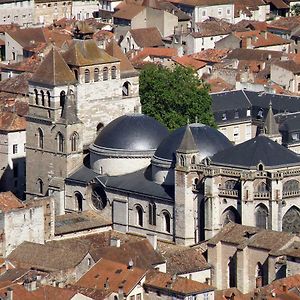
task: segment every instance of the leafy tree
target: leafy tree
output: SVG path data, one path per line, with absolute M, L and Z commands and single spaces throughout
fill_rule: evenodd
M 197 118 L 199 122 L 212 126 L 216 126 L 211 108 L 211 98 L 208 92 L 208 86 L 198 79 L 195 73 L 192 69 L 177 66 L 173 69 L 169 69 L 155 65 L 148 65 L 140 72 L 140 94 L 143 113 L 153 117 L 165 125 L 171 130 L 178 128 L 187 124 L 188 119 L 193 123 Z
M 300 4 L 298 3 L 294 5 L 293 5 L 290 10 L 291 10 L 291 14 L 295 16 L 299 16 L 300 14 Z

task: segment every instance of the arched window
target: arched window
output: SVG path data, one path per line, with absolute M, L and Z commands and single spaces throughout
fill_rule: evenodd
M 45 100 L 44 91 L 42 90 L 40 91 L 41 95 L 41 105 L 44 106 L 45 106 Z
M 42 180 L 42 179 L 39 178 L 37 181 L 37 185 L 38 193 L 40 194 L 44 194 L 44 184 Z
M 196 162 L 196 157 L 194 156 L 192 156 L 191 160 L 191 164 L 195 164 Z
M 264 169 L 264 165 L 263 164 L 259 164 L 258 166 L 258 170 L 261 171 L 265 170 Z
M 231 190 L 239 188 L 238 187 L 238 182 L 235 180 L 227 180 L 224 185 L 225 187 L 225 189 Z
M 63 152 L 64 150 L 64 139 L 63 135 L 59 132 L 57 135 L 57 151 L 59 152 Z
M 35 104 L 38 105 L 39 105 L 38 93 L 37 89 L 34 89 L 35 97 Z
M 43 149 L 44 147 L 44 134 L 41 128 L 38 128 L 38 135 L 37 133 L 38 137 L 38 148 Z
M 98 82 L 99 80 L 99 70 L 100 69 L 96 68 L 94 70 L 94 82 Z
M 260 204 L 256 207 L 255 212 L 255 219 L 256 223 L 255 226 L 260 228 L 267 229 L 268 225 L 268 209 L 265 205 L 261 204 Z
M 299 191 L 299 182 L 296 180 L 290 180 L 286 182 L 283 185 L 283 193 L 295 192 Z
M 117 70 L 115 66 L 112 66 L 111 71 L 111 77 L 112 79 L 116 79 L 117 74 L 116 73 Z
M 143 224 L 143 210 L 141 206 L 137 205 L 135 209 L 136 209 L 136 225 L 141 226 L 142 228 Z
M 156 225 L 156 204 L 154 202 L 150 202 L 152 203 L 149 203 L 149 224 L 152 225 Z
M 77 81 L 78 79 L 78 70 L 76 69 L 72 70 L 74 71 L 74 75 Z
M 71 141 L 71 151 L 78 151 L 78 148 L 79 136 L 77 132 L 73 132 L 73 134 L 72 134 L 70 139 Z
M 239 214 L 237 210 L 233 207 L 231 206 L 224 210 L 224 212 L 222 214 L 221 218 L 223 226 L 229 223 L 230 222 L 238 223 L 239 224 L 241 223 L 241 219 Z
M 292 206 L 285 214 L 282 220 L 282 230 L 288 232 L 296 233 L 300 233 L 300 211 L 298 207 L 294 206 Z
M 83 209 L 83 197 L 81 193 L 77 192 L 75 192 L 75 198 L 77 209 L 78 211 L 82 211 Z
M 122 95 L 123 97 L 127 97 L 131 95 L 130 94 L 131 84 L 127 81 L 123 84 L 122 89 Z
M 103 69 L 103 81 L 109 80 L 108 79 L 108 69 L 109 68 L 105 67 Z
M 262 193 L 268 192 L 268 187 L 266 183 L 264 182 L 260 182 L 257 187 L 257 192 Z
M 66 96 L 65 91 L 61 91 L 60 96 L 60 107 L 62 107 L 63 109 L 65 102 L 65 100 Z
M 51 100 L 50 102 L 51 98 L 50 93 L 51 92 L 47 91 L 47 95 L 48 107 L 52 106 L 51 105 Z
M 179 159 L 180 165 L 181 166 L 185 166 L 185 160 L 183 156 L 181 155 Z
M 85 83 L 89 83 L 90 81 L 90 72 L 87 68 L 85 71 Z
M 164 213 L 163 211 L 163 231 L 170 233 L 171 231 L 171 218 L 169 213 L 165 211 Z

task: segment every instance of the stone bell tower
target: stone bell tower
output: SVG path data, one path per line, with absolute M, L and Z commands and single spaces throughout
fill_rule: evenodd
M 190 245 L 194 244 L 196 240 L 197 208 L 197 196 L 194 192 L 195 182 L 198 178 L 196 170 L 196 165 L 198 163 L 198 155 L 199 151 L 196 145 L 189 125 L 187 125 L 180 145 L 176 152 L 175 182 L 175 240 L 177 244 Z

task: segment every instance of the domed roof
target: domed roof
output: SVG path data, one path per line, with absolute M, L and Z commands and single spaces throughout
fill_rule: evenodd
M 190 127 L 195 143 L 201 154 L 202 159 L 206 157 L 211 156 L 220 151 L 232 146 L 232 143 L 221 133 L 218 130 L 206 125 L 196 123 L 188 125 Z M 179 147 L 181 143 L 183 137 L 186 130 L 186 126 L 184 126 L 176 130 L 166 138 L 162 142 L 157 149 L 154 155 L 157 158 L 163 158 L 161 159 L 172 161 L 176 153 L 176 151 Z
M 111 122 L 100 132 L 93 145 L 104 148 L 132 151 L 138 151 L 155 150 L 163 139 L 169 134 L 167 128 L 151 117 L 141 114 L 127 114 L 116 119 Z

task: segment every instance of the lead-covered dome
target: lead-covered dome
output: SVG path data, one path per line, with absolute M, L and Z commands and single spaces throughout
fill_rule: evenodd
M 168 131 L 166 127 L 161 124 L 153 118 L 142 114 L 127 114 L 116 119 L 111 122 L 100 132 L 93 145 L 100 147 L 110 149 L 133 151 L 140 151 L 155 150 L 163 139 L 168 135 Z
M 206 157 L 211 156 L 220 151 L 232 146 L 232 143 L 221 133 L 216 129 L 209 126 L 197 123 L 189 125 L 196 145 L 200 153 L 202 160 Z M 181 143 L 183 137 L 186 130 L 186 125 L 176 130 L 161 142 L 154 155 L 156 158 L 160 158 L 164 160 L 173 161 L 176 155 L 176 151 L 179 147 Z

